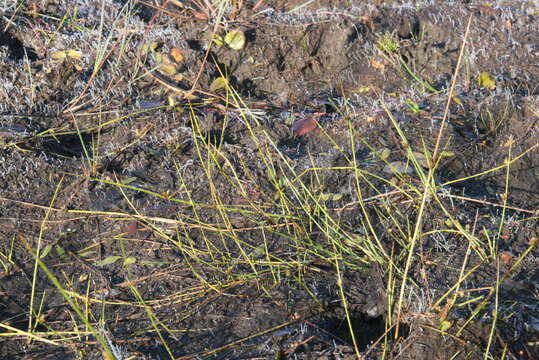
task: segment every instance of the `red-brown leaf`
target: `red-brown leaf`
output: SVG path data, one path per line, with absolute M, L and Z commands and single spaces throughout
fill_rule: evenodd
M 295 121 L 292 125 L 292 129 L 294 133 L 298 136 L 301 136 L 317 128 L 317 122 L 314 118 L 310 117 L 306 118 L 305 118 Z
M 137 231 L 137 221 L 129 221 L 126 227 L 126 231 L 127 235 L 132 236 L 136 235 Z
M 208 20 L 209 18 L 207 14 L 200 12 L 195 12 L 197 11 L 193 12 L 193 15 L 196 19 L 201 20 Z

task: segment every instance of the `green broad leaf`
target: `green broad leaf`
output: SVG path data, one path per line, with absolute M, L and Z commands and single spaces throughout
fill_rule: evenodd
M 224 42 L 231 48 L 235 50 L 240 50 L 244 47 L 246 40 L 245 34 L 240 30 L 232 30 L 225 35 Z
M 99 266 L 100 267 L 113 264 L 122 257 L 120 256 L 108 256 L 108 257 L 102 260 L 100 260 L 94 263 L 95 266 Z
M 157 42 L 153 42 L 148 45 L 148 50 L 154 52 L 152 51 L 156 51 L 156 50 L 159 45 L 159 43 Z
M 380 159 L 383 161 L 387 160 L 389 157 L 391 153 L 391 150 L 388 148 L 384 148 L 379 154 Z
M 80 52 L 76 50 L 72 49 L 68 49 L 70 50 L 66 50 L 65 52 L 67 56 L 77 60 L 81 60 L 82 57 Z
M 51 55 L 51 59 L 52 59 L 57 62 L 60 62 L 64 60 L 67 56 L 66 52 L 64 51 L 59 51 L 57 52 L 56 52 Z
M 153 52 L 152 54 L 154 61 L 158 64 L 160 64 L 164 62 L 164 59 L 162 54 L 158 52 Z
M 490 73 L 486 72 L 482 72 L 478 77 L 477 80 L 477 84 L 479 88 L 484 88 L 488 90 L 494 90 L 496 87 L 496 82 L 494 78 Z
M 321 194 L 321 199 L 325 201 L 337 201 L 341 199 L 342 199 L 343 195 L 342 194 L 334 193 L 325 193 Z
M 514 145 L 515 143 L 515 141 L 511 135 L 509 139 L 509 140 L 506 141 L 503 145 L 503 147 L 510 147 Z
M 56 251 L 59 257 L 63 259 L 64 258 L 66 257 L 66 253 L 65 249 L 64 249 L 60 246 L 56 245 Z
M 360 247 L 360 245 L 366 241 L 366 240 L 365 236 L 361 235 L 355 235 L 357 236 L 349 237 L 345 237 L 344 241 L 346 245 L 353 247 Z
M 49 253 L 53 246 L 50 244 L 46 246 L 41 252 L 39 257 L 41 258 L 39 259 L 42 259 L 46 257 Z
M 135 177 L 129 177 L 125 179 L 120 182 L 125 185 L 126 185 L 131 183 L 137 180 L 137 178 Z
M 174 108 L 172 107 L 176 106 L 176 97 L 175 95 L 171 95 L 167 97 L 167 103 L 170 108 Z
M 223 46 L 225 44 L 225 40 L 224 39 L 221 35 L 215 34 L 214 35 L 212 40 L 215 45 L 219 46 Z
M 443 332 L 444 332 L 450 329 L 453 325 L 452 321 L 448 320 L 444 320 L 440 322 L 439 330 Z
M 414 101 L 411 99 L 406 99 L 406 103 L 409 107 L 413 113 L 417 114 L 421 112 L 420 106 Z
M 159 45 L 159 43 L 157 42 L 154 42 L 147 44 L 142 47 L 142 53 L 145 54 L 151 53 L 155 52 Z
M 225 89 L 228 85 L 228 81 L 224 78 L 223 77 L 219 77 L 214 80 L 213 81 L 210 86 L 210 91 L 214 92 L 221 89 Z
M 134 257 L 127 257 L 124 261 L 123 265 L 126 266 L 133 264 L 137 262 L 137 259 Z
M 78 257 L 79 256 L 83 258 L 88 258 L 94 255 L 94 254 L 93 250 L 89 250 L 84 252 L 78 253 Z
M 358 94 L 362 94 L 367 93 L 371 91 L 371 88 L 367 86 L 361 86 L 357 88 L 356 91 Z
M 461 106 L 463 105 L 461 100 L 460 100 L 458 96 L 453 96 L 452 99 L 456 104 Z
M 161 265 L 165 264 L 164 262 L 148 260 L 144 260 L 140 261 L 140 264 L 143 265 Z
M 177 72 L 176 66 L 172 64 L 168 64 L 162 63 L 164 64 L 160 64 L 158 68 L 160 72 L 168 76 L 172 76 L 176 74 Z
M 386 173 L 399 175 L 397 174 L 409 174 L 413 173 L 413 169 L 408 163 L 401 161 L 394 161 L 384 167 L 383 170 Z
M 250 256 L 256 258 L 258 258 L 262 256 L 266 253 L 266 249 L 264 244 L 262 244 L 258 246 L 251 252 Z

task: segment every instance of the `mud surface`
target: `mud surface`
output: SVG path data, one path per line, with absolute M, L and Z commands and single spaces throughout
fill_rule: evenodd
M 0 337 L 1 359 L 102 359 L 99 344 L 28 250 L 40 248 L 43 262 L 83 312 L 125 359 L 203 358 L 234 359 L 356 359 L 353 340 L 364 358 L 439 359 L 482 358 L 487 350 L 496 358 L 539 359 L 538 250 L 531 245 L 538 239 L 539 177 L 539 9 L 533 1 L 480 2 L 316 1 L 298 9 L 305 1 L 246 1 L 241 10 L 227 9 L 219 34 L 238 28 L 247 36 L 242 50 L 210 44 L 216 15 L 203 12 L 194 2 L 182 9 L 171 1 L 164 12 L 147 4 L 122 1 L 39 1 L 19 7 L 3 4 L 0 39 L 0 237 L 0 320 L 4 336 Z M 408 242 L 399 235 L 414 227 L 419 204 L 398 193 L 378 201 L 377 196 L 420 182 L 417 171 L 406 171 L 389 186 L 386 180 L 394 176 L 387 164 L 405 163 L 409 146 L 418 152 L 434 148 L 444 114 L 450 87 L 470 17 L 471 25 L 441 143 L 445 155 L 433 179 L 445 192 L 438 197 L 459 224 L 453 226 L 438 206 L 427 207 L 421 240 L 415 247 L 398 325 L 386 331 L 386 323 L 396 324 L 395 302 L 401 280 L 387 264 L 376 263 L 351 243 L 338 269 L 329 255 L 331 242 L 317 229 L 303 235 L 294 222 L 311 221 L 306 209 L 290 210 L 296 219 L 262 220 L 259 213 L 241 210 L 263 207 L 265 213 L 280 213 L 267 163 L 261 160 L 260 149 L 272 160 L 275 170 L 285 175 L 323 168 L 323 179 L 307 175 L 302 180 L 309 188 L 340 195 L 331 203 L 332 215 L 345 231 L 361 237 L 368 223 L 400 270 L 405 268 Z M 460 227 L 486 241 L 495 236 L 498 259 L 485 260 L 464 236 L 453 230 L 428 236 L 429 230 Z M 226 92 L 211 85 L 224 74 L 251 112 L 247 115 L 226 103 Z M 168 54 L 179 48 L 174 74 L 152 71 L 159 65 L 150 53 Z M 300 256 L 293 250 L 300 235 L 322 250 Z M 350 161 L 373 177 L 361 177 L 362 201 L 356 195 Z M 398 56 L 379 50 L 384 33 L 398 41 Z M 317 118 L 317 128 L 298 137 L 298 120 Z M 458 306 L 446 308 L 449 298 L 437 303 L 445 293 L 455 294 L 454 286 L 460 287 Z M 265 266 L 248 263 L 262 248 L 261 255 L 272 254 Z M 26 338 L 30 318 L 32 330 L 40 339 L 53 339 L 57 344 Z M 495 88 L 477 81 L 482 72 L 495 81 Z M 382 215 L 386 201 L 394 205 L 393 219 Z M 272 266 L 276 258 L 291 266 Z M 77 50 L 79 55 L 67 56 L 66 50 Z M 217 152 L 199 146 L 210 143 Z M 503 166 L 507 158 L 514 160 L 508 168 Z M 352 338 L 346 310 L 355 333 Z M 242 188 L 229 179 L 241 179 Z M 386 150 L 385 162 L 377 155 Z

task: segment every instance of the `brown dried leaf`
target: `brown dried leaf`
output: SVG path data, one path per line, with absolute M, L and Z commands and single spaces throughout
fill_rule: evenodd
M 173 48 L 172 50 L 171 48 L 170 54 L 176 63 L 179 63 L 183 61 L 184 59 L 184 57 L 182 51 L 178 48 Z
M 441 322 L 447 319 L 448 314 L 452 307 L 452 303 L 450 302 L 448 302 L 440 312 L 439 314 L 439 318 L 440 322 Z
M 371 67 L 375 69 L 380 70 L 382 73 L 385 69 L 385 65 L 384 64 L 380 62 L 375 59 L 372 59 L 371 62 Z

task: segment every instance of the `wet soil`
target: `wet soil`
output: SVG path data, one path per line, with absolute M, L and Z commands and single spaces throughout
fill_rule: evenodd
M 101 348 L 70 309 L 64 297 L 41 269 L 34 275 L 35 261 L 27 247 L 48 249 L 43 261 L 69 292 L 87 295 L 93 302 L 73 297 L 126 359 L 200 358 L 235 359 L 355 359 L 354 341 L 364 358 L 439 359 L 482 358 L 487 348 L 494 358 L 539 359 L 538 250 L 532 246 L 539 236 L 536 213 L 539 208 L 539 9 L 534 1 L 459 2 L 343 1 L 246 1 L 242 9 L 227 10 L 221 34 L 239 28 L 246 36 L 246 46 L 238 51 L 226 46 L 208 48 L 215 23 L 194 2 L 182 8 L 172 2 L 160 10 L 148 2 L 106 1 L 41 1 L 16 7 L 3 4 L 0 39 L 0 242 L 1 248 L 0 295 L 1 359 L 102 359 Z M 225 219 L 215 205 L 197 209 L 193 204 L 221 204 L 237 208 L 272 203 L 276 191 L 258 149 L 266 149 L 284 174 L 289 165 L 298 173 L 311 168 L 336 168 L 308 184 L 342 196 L 332 204 L 344 229 L 360 235 L 365 214 L 357 204 L 350 173 L 342 169 L 353 155 L 358 167 L 387 180 L 393 175 L 374 153 L 389 150 L 387 162 L 406 162 L 407 147 L 434 149 L 469 18 L 471 25 L 442 142 L 446 155 L 434 178 L 447 194 L 439 197 L 463 227 L 486 238 L 503 228 L 497 247 L 503 258 L 484 262 L 463 236 L 450 232 L 443 236 L 424 236 L 418 244 L 398 328 L 385 329 L 389 320 L 395 325 L 396 313 L 387 311 L 391 298 L 388 266 L 364 261 L 362 252 L 337 269 L 334 260 L 308 254 L 302 259 L 292 257 L 296 232 L 276 221 L 277 231 L 265 232 L 256 213 L 232 212 Z M 255 251 L 264 243 L 268 252 L 295 265 L 285 269 L 264 268 L 257 280 L 230 274 L 253 274 L 239 247 L 220 234 L 230 230 Z M 369 216 L 385 250 L 404 268 L 406 244 L 396 238 L 397 228 L 380 214 L 382 202 L 365 202 Z M 214 79 L 225 74 L 257 119 L 256 123 L 222 101 L 226 92 L 211 87 Z M 80 333 L 57 336 L 59 346 L 8 333 L 28 331 L 30 302 L 40 315 L 35 334 L 73 330 L 77 321 Z M 182 55 L 174 75 L 148 72 L 155 65 L 147 56 L 149 43 L 163 55 L 178 48 Z M 472 274 L 459 284 L 462 296 L 475 300 L 444 313 L 446 302 L 434 303 L 458 282 L 464 257 Z M 210 175 L 203 163 L 213 155 L 196 145 L 202 141 L 213 144 L 221 152 L 220 168 Z M 403 227 L 413 226 L 418 206 L 395 197 Z M 424 232 L 447 225 L 445 215 L 435 205 L 427 210 Z M 384 33 L 397 40 L 403 65 L 378 49 Z M 362 185 L 364 199 L 375 198 L 387 183 L 375 179 Z M 317 128 L 298 137 L 294 121 L 316 117 Z M 497 85 L 490 88 L 476 81 L 480 73 L 488 73 Z M 315 232 L 305 235 L 314 244 L 325 244 L 325 237 Z M 55 59 L 54 55 L 74 48 L 80 55 Z M 228 179 L 242 178 L 246 198 Z M 128 268 L 110 256 L 137 259 Z M 518 157 L 508 170 L 487 171 Z M 394 181 L 418 183 L 418 173 Z M 489 291 L 505 276 L 496 298 Z M 409 141 L 404 144 L 391 117 Z M 156 334 L 151 319 L 160 323 L 161 334 Z M 349 313 L 354 336 L 350 334 L 345 308 Z M 347 308 L 343 302 L 338 283 L 343 285 Z M 185 95 L 195 82 L 199 92 Z M 211 243 L 212 256 L 201 250 Z M 493 313 L 497 312 L 496 327 L 492 333 Z M 440 318 L 448 328 L 440 332 Z

